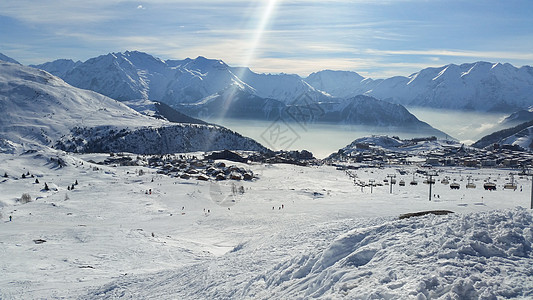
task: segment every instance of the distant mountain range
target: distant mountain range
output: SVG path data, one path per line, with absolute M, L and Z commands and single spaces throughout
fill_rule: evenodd
M 159 116 L 153 117 L 141 114 L 122 103 L 92 91 L 72 87 L 61 79 L 42 70 L 2 61 L 0 65 L 0 110 L 2 114 L 0 121 L 0 140 L 7 140 L 30 147 L 39 146 L 49 146 L 64 150 L 78 152 L 127 152 L 145 154 L 158 154 L 182 152 L 220 150 L 225 149 L 267 151 L 262 145 L 223 127 L 205 124 L 201 121 L 194 119 L 174 113 L 165 105 L 155 104 Z M 146 109 L 150 110 L 150 103 L 146 103 Z M 175 124 L 166 119 L 181 122 Z
M 260 98 L 276 100 L 288 104 L 305 94 L 316 102 L 328 102 L 351 98 L 358 95 L 365 95 L 401 105 L 462 110 L 513 112 L 530 107 L 533 102 L 533 68 L 528 66 L 517 68 L 509 64 L 482 62 L 470 63 L 458 65 L 452 64 L 436 68 L 427 68 L 406 77 L 400 76 L 375 80 L 361 76 L 355 72 L 326 70 L 311 74 L 307 78 L 286 74 L 257 74 L 246 68 L 229 66 L 222 61 L 199 57 L 195 59 L 173 60 L 164 61 L 142 52 L 134 51 L 127 51 L 123 53 L 112 53 L 93 58 L 83 62 L 62 59 L 34 66 L 60 77 L 73 86 L 93 90 L 118 100 L 149 99 L 163 102 L 174 107 L 179 104 L 191 104 L 224 92 L 232 88 Z
M 336 97 L 346 98 L 356 95 L 363 94 L 394 103 L 398 103 L 409 107 L 412 106 L 458 110 L 512 112 L 527 108 L 533 104 L 533 68 L 529 66 L 517 68 L 507 63 L 506 64 L 483 62 L 472 63 L 457 65 L 452 64 L 436 68 L 426 68 L 407 77 L 397 76 L 386 79 L 373 80 L 369 78 L 365 78 L 354 72 L 338 71 L 323 71 L 311 74 L 304 80 L 317 89 Z
M 172 106 L 184 103 L 194 103 L 204 98 L 224 91 L 234 87 L 241 91 L 244 91 L 262 98 L 268 98 L 288 103 L 302 94 L 306 94 L 318 101 L 330 98 L 322 92 L 318 91 L 306 83 L 297 75 L 281 74 L 277 75 L 257 74 L 246 68 L 240 68 L 230 67 L 222 61 L 200 57 L 193 59 L 163 61 L 148 54 L 136 51 L 127 51 L 123 53 L 112 53 L 93 58 L 81 63 L 63 59 L 39 65 L 32 66 L 49 72 L 64 79 L 67 83 L 80 88 L 96 91 L 117 100 L 149 99 L 164 102 Z
M 93 58 L 81 63 L 62 59 L 57 61 L 34 66 L 61 77 L 70 84 L 80 88 L 92 90 L 121 101 L 146 100 L 160 101 L 186 114 L 200 118 L 227 118 L 273 120 L 281 117 L 285 120 L 301 122 L 300 118 L 304 118 L 303 122 L 320 123 L 349 124 L 396 127 L 406 131 L 414 131 L 426 134 L 445 135 L 445 134 L 420 121 L 401 105 L 368 97 L 358 97 L 354 94 L 347 98 L 333 96 L 313 86 L 297 75 L 283 74 L 257 74 L 246 68 L 229 66 L 221 61 L 200 57 L 193 59 L 163 61 L 148 54 L 135 51 L 128 51 L 123 53 L 112 53 Z M 307 115 L 295 114 L 305 110 Z

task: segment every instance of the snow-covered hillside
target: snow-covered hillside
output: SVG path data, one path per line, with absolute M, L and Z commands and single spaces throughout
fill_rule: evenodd
M 533 151 L 533 120 L 525 122 L 513 127 L 497 131 L 482 138 L 473 144 L 474 147 L 483 148 L 494 145 L 492 144 L 517 146 L 522 149 L 526 150 Z
M 316 102 L 310 97 L 301 97 L 291 104 L 286 104 L 280 101 L 261 97 L 242 91 L 227 90 L 223 93 L 212 96 L 199 103 L 179 105 L 178 109 L 188 114 L 207 119 L 218 119 L 222 118 L 266 120 L 273 121 L 279 119 L 289 122 L 296 122 L 303 126 L 314 124 L 362 125 L 377 128 L 388 128 L 404 132 L 418 133 L 424 135 L 436 135 L 444 137 L 446 133 L 434 128 L 428 124 L 419 120 L 404 107 L 398 104 L 394 104 L 367 96 L 361 95 L 347 99 L 340 99 L 330 102 Z
M 381 99 L 408 106 L 415 106 L 464 110 L 491 111 L 504 111 L 511 112 L 529 107 L 532 103 L 531 94 L 533 94 L 533 68 L 528 66 L 517 68 L 507 63 L 506 64 L 483 62 L 477 62 L 458 65 L 452 64 L 436 68 L 426 68 L 407 77 L 399 76 L 383 79 L 373 80 L 368 78 L 363 79 L 357 73 L 324 71 L 312 74 L 305 80 L 312 85 L 336 97 L 348 97 L 359 94 L 369 95 Z
M 121 102 L 140 113 L 145 115 L 157 118 L 164 119 L 171 122 L 179 123 L 202 124 L 207 124 L 204 121 L 194 118 L 188 116 L 174 109 L 166 104 L 161 102 L 140 99 L 138 100 L 133 100 L 123 101 Z
M 16 143 L 56 146 L 66 150 L 88 151 L 98 149 L 105 151 L 125 151 L 143 153 L 163 153 L 222 149 L 265 150 L 260 144 L 222 127 L 211 125 L 180 125 L 140 114 L 122 103 L 94 92 L 72 87 L 59 78 L 41 70 L 4 62 L 0 64 L 0 110 L 3 114 L 0 120 L 0 136 Z M 106 143 L 104 148 L 95 147 L 94 143 Z
M 500 122 L 500 125 L 504 126 L 505 125 L 515 125 L 520 123 L 527 122 L 533 120 L 533 105 L 529 107 L 530 108 L 520 110 L 513 113 L 508 116 Z
M 323 107 L 325 114 L 317 120 L 325 122 L 345 124 L 353 124 L 375 126 L 379 127 L 382 126 L 401 128 L 405 130 L 414 130 L 422 133 L 429 134 L 446 135 L 441 131 L 437 130 L 426 123 L 421 121 L 412 114 L 403 106 L 398 104 L 394 104 L 371 97 L 363 95 L 359 95 L 354 97 L 342 100 L 337 103 L 322 103 L 318 106 Z
M 434 138 L 422 138 L 411 140 L 402 140 L 396 137 L 392 137 L 381 135 L 374 135 L 374 136 L 358 138 L 348 145 L 338 150 L 345 155 L 349 155 L 354 152 L 365 151 L 361 149 L 371 150 L 381 152 L 385 151 L 388 152 L 399 152 L 415 154 L 444 149 L 444 148 L 452 146 L 460 149 L 461 144 L 457 141 L 441 140 Z
M 225 164 L 250 169 L 257 178 L 250 181 L 205 181 L 179 178 L 158 174 L 159 169 L 145 166 L 116 166 L 95 164 L 110 158 L 108 154 L 71 154 L 48 149 L 27 153 L 15 149 L 13 154 L 0 153 L 0 188 L 0 299 L 108 299 L 125 298 L 148 299 L 530 299 L 533 295 L 533 216 L 529 208 L 531 179 L 515 177 L 518 190 L 502 189 L 509 170 L 458 168 L 439 168 L 439 177 L 449 176 L 464 187 L 459 191 L 439 183 L 433 185 L 433 192 L 440 196 L 428 202 L 428 186 L 423 184 L 401 186 L 395 185 L 391 194 L 388 185 L 375 186 L 372 190 L 354 185 L 352 175 L 367 183 L 370 179 L 380 182 L 392 173 L 400 180 L 423 179 L 414 165 L 402 166 L 403 175 L 397 171 L 398 166 L 352 170 L 350 174 L 331 166 L 304 167 L 285 164 L 242 164 L 222 160 Z M 429 210 L 449 210 L 456 213 L 443 216 L 430 215 L 400 220 L 399 214 Z M 486 191 L 479 186 L 490 176 L 498 185 L 497 191 Z M 474 189 L 465 189 L 462 180 L 468 176 L 479 185 Z M 151 159 L 132 155 L 132 161 Z
M 500 142 L 503 145 L 515 145 L 519 146 L 524 149 L 526 149 L 530 151 L 533 151 L 533 126 L 530 126 L 504 139 Z

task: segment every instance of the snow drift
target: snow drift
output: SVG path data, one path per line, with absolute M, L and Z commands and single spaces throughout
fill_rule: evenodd
M 239 246 L 229 253 L 212 261 L 152 275 L 126 278 L 114 282 L 90 292 L 85 298 L 107 299 L 117 297 L 172 298 L 279 299 L 340 298 L 353 299 L 474 299 L 528 298 L 533 296 L 533 265 L 531 245 L 533 241 L 532 216 L 530 212 L 518 208 L 513 210 L 438 216 L 430 215 L 423 217 L 400 220 L 376 219 L 366 223 L 335 222 L 280 232 L 275 238 L 268 236 Z M 292 258 L 280 254 L 285 251 L 290 251 Z

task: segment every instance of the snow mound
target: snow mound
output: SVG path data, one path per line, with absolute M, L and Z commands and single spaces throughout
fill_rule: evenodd
M 208 262 L 147 276 L 127 277 L 89 292 L 87 298 L 110 298 L 134 295 L 139 298 L 179 298 L 196 297 L 210 299 L 306 299 L 313 298 L 380 299 L 486 299 L 533 297 L 532 213 L 522 208 L 510 210 L 440 216 L 431 215 L 403 220 L 377 219 L 356 222 L 350 221 L 325 223 L 300 228 L 296 226 L 283 232 L 277 233 L 275 238 L 267 234 L 257 240 L 240 244 L 234 251 Z

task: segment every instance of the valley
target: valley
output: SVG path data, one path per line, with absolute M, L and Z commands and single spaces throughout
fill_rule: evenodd
M 221 61 L 202 58 L 163 61 L 141 52 L 114 53 L 77 63 L 63 60 L 41 66 L 69 79 L 65 81 L 45 71 L 10 62 L 0 62 L 0 236 L 0 299 L 169 299 L 302 299 L 317 298 L 376 299 L 491 299 L 532 297 L 533 244 L 531 127 L 528 122 L 487 137 L 478 149 L 469 144 L 528 115 L 527 111 L 490 113 L 483 109 L 435 109 L 431 102 L 406 109 L 403 105 L 363 95 L 340 99 L 313 87 L 296 75 L 255 74 L 251 70 L 231 67 Z M 455 77 L 465 65 L 420 71 L 409 80 L 421 80 L 438 71 L 438 80 Z M 180 97 L 160 98 L 163 86 L 175 88 Z M 337 82 L 338 74 L 328 80 L 323 73 L 321 86 Z M 179 110 L 187 106 L 196 113 L 191 117 Z M 512 66 L 493 65 L 496 70 L 514 70 Z M 474 74 L 487 63 L 470 65 Z M 101 73 L 101 63 L 113 72 Z M 382 81 L 405 82 L 406 77 Z M 181 71 L 182 77 L 164 82 Z M 248 82 L 236 75 L 248 74 Z M 518 72 L 530 74 L 523 67 Z

